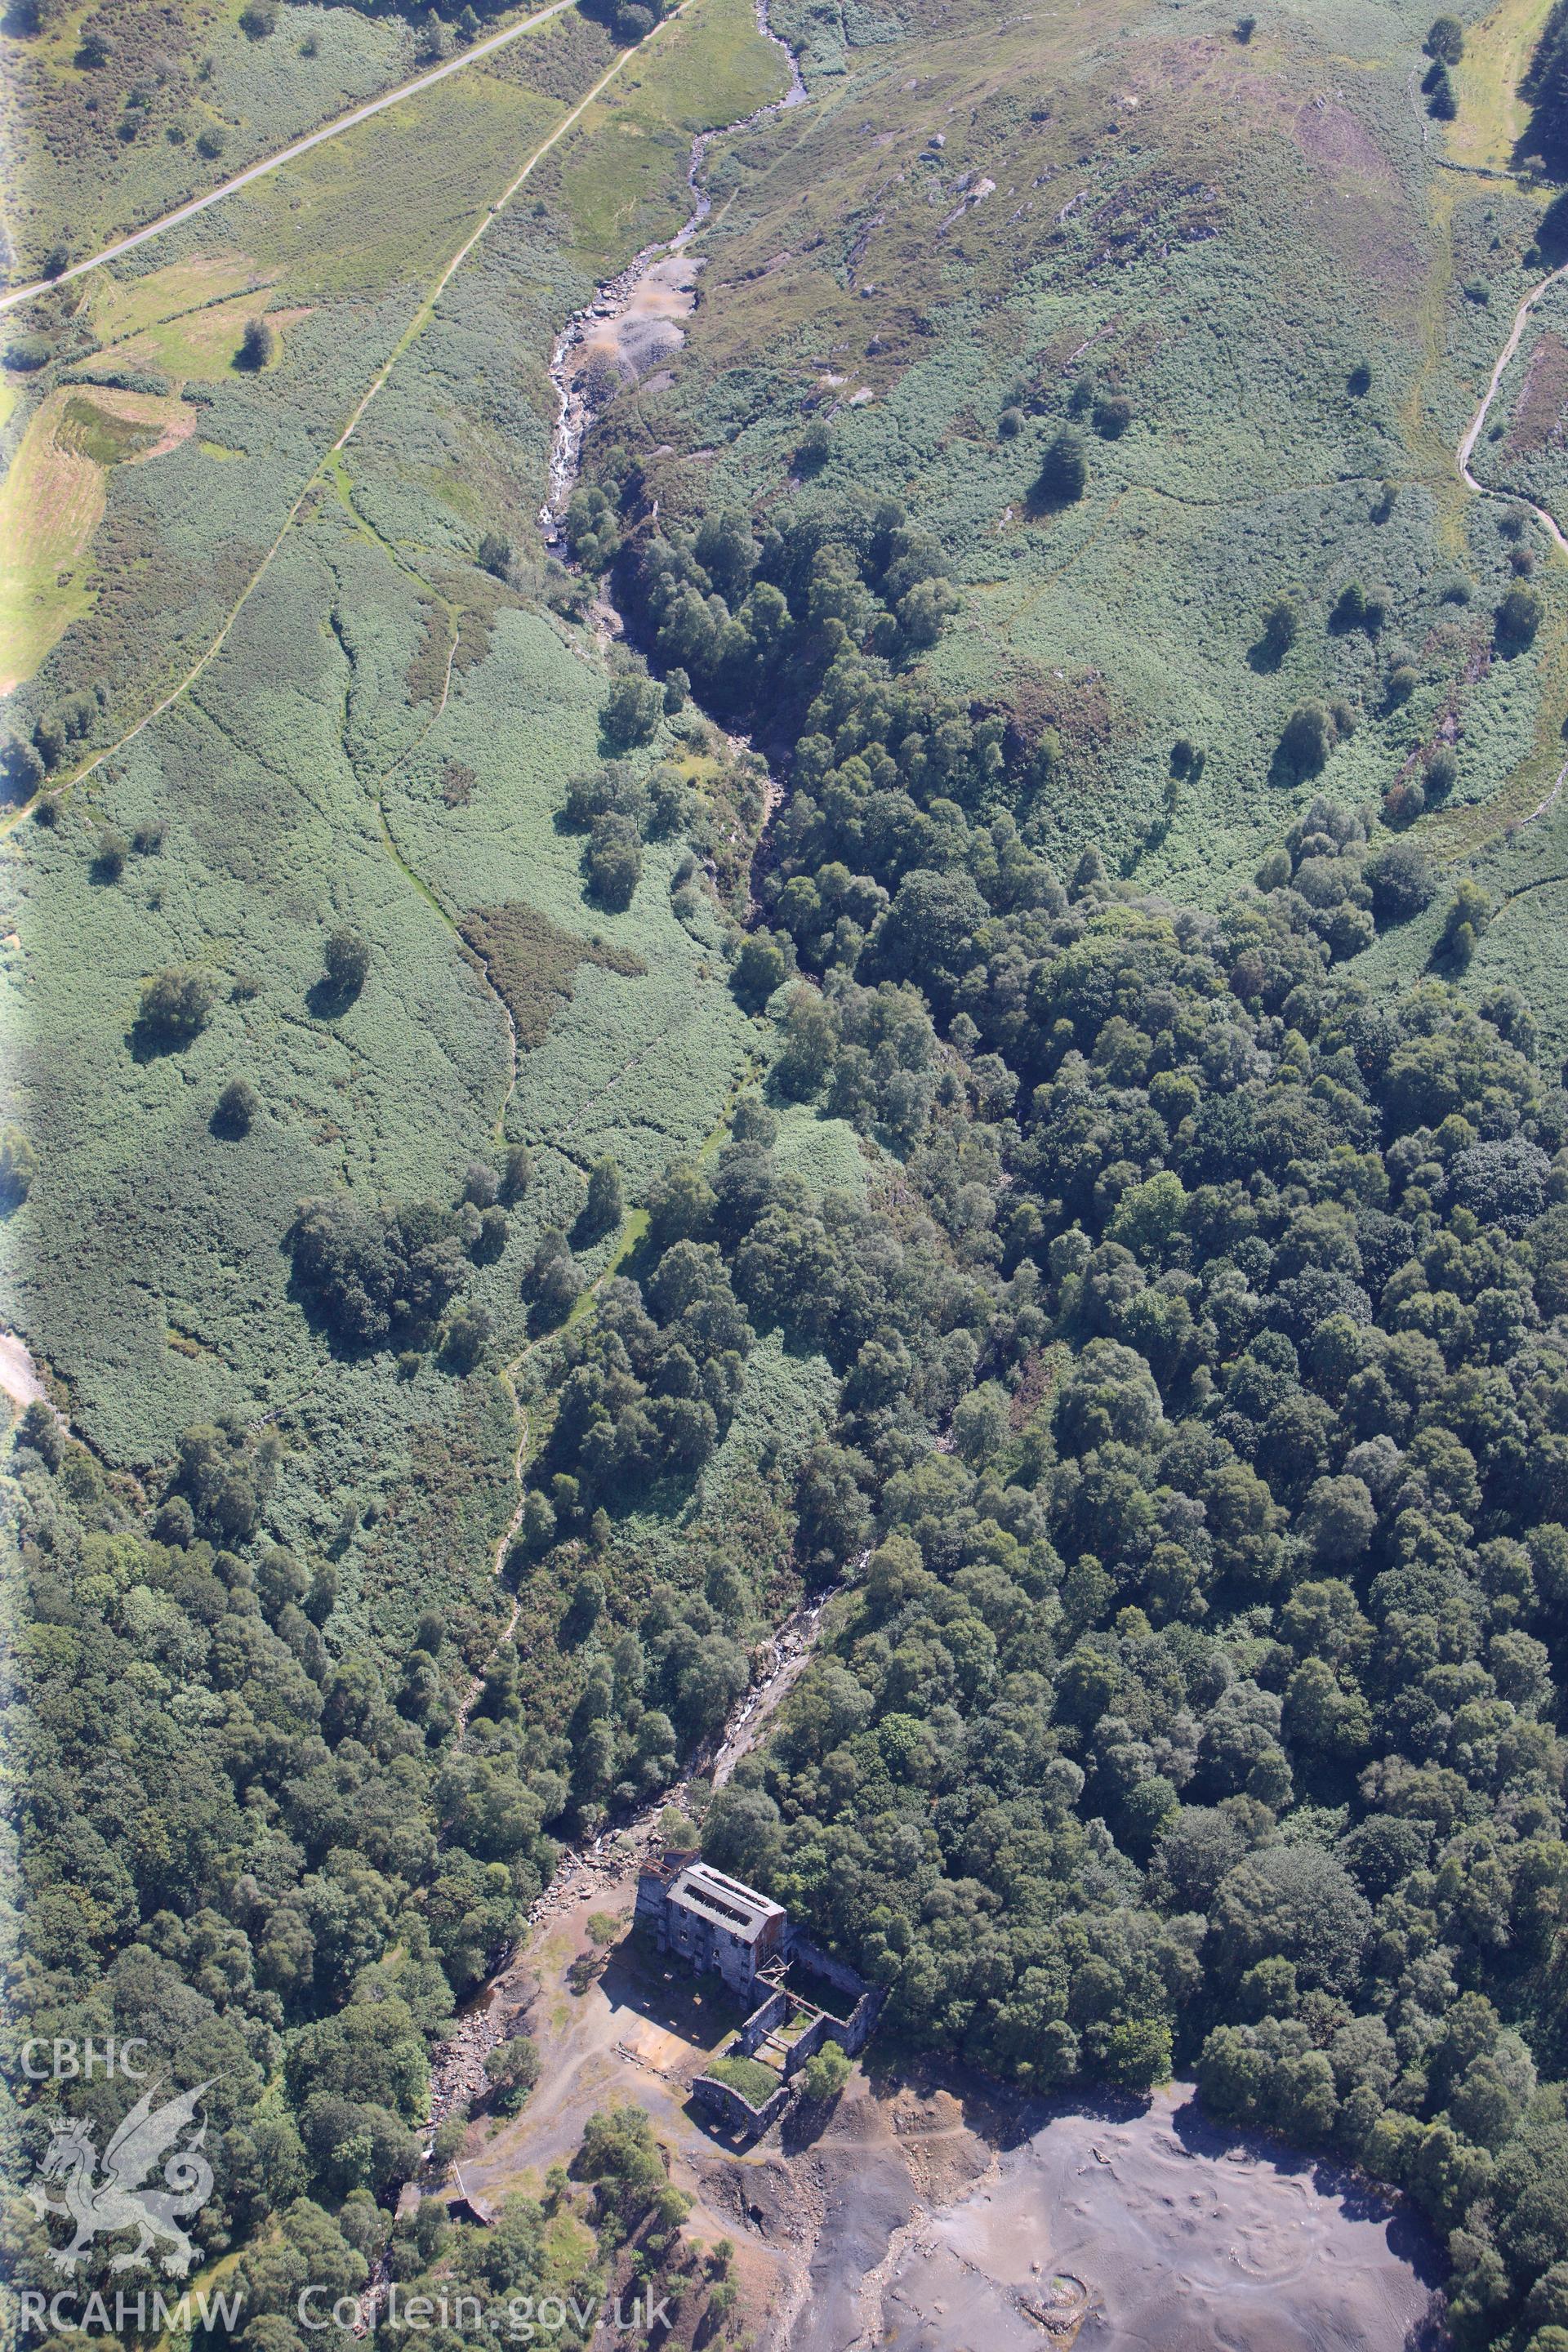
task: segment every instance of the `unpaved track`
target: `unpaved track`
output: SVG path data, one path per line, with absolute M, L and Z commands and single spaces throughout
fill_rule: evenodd
M 1493 370 L 1488 389 L 1457 451 L 1457 465 L 1461 480 L 1477 494 L 1494 498 L 1504 497 L 1528 508 L 1561 551 L 1568 553 L 1568 540 L 1551 513 L 1520 493 L 1484 483 L 1476 478 L 1470 462 L 1507 369 L 1517 353 L 1531 313 L 1552 289 L 1568 278 L 1568 265 L 1564 265 L 1542 280 L 1518 307 L 1510 333 Z
M 64 269 L 56 278 L 40 279 L 0 296 L 0 314 L 111 261 L 194 217 L 256 181 L 289 164 L 315 147 L 338 137 L 373 117 L 497 52 L 531 29 L 576 5 L 576 0 L 551 0 L 551 4 L 521 22 L 479 42 L 450 59 L 413 78 L 295 142 L 274 155 L 258 161 L 216 188 L 119 239 L 94 255 Z
M 1470 463 L 1504 377 L 1519 350 L 1531 314 L 1552 289 L 1568 278 L 1567 263 L 1543 278 L 1521 301 L 1514 316 L 1510 331 L 1494 367 L 1488 388 L 1457 450 L 1457 467 L 1462 482 L 1476 494 L 1490 498 L 1503 498 L 1528 509 L 1559 551 L 1568 554 L 1568 539 L 1550 512 L 1521 493 L 1483 483 L 1476 476 Z M 1528 815 L 1519 822 L 1521 826 L 1533 823 L 1551 811 L 1568 780 L 1568 762 L 1563 763 L 1549 792 Z

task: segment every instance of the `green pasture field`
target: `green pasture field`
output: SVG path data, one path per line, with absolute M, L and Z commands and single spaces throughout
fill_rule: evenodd
M 74 0 L 35 35 L 0 34 L 0 77 L 10 162 L 8 227 L 12 282 L 34 279 L 53 248 L 79 258 L 121 233 L 159 216 L 416 72 L 427 63 L 410 17 L 288 0 L 274 9 L 275 28 L 267 35 L 241 25 L 246 0 L 190 0 L 174 12 L 146 0 Z M 608 62 L 609 46 L 597 27 L 583 41 L 554 19 L 475 71 L 566 100 L 589 79 L 585 62 Z M 487 17 L 487 35 L 531 12 L 523 8 Z M 100 65 L 89 62 L 91 36 L 106 36 L 110 53 Z
M 168 11 L 133 0 L 77 1 L 35 37 L 0 36 L 0 83 L 5 90 L 12 197 L 8 214 L 14 281 L 32 278 L 50 248 L 62 242 L 75 257 L 170 209 L 416 71 L 416 42 L 407 23 L 349 8 L 285 5 L 271 36 L 253 39 L 240 26 L 243 0 Z M 113 52 L 101 67 L 77 62 L 89 22 L 107 32 Z M 196 143 L 204 133 L 222 140 L 218 155 L 204 154 Z
M 105 485 L 106 516 L 92 543 L 97 563 L 69 583 L 72 618 L 89 599 L 89 617 L 37 683 L 38 708 L 64 690 L 103 678 L 112 716 L 130 725 L 216 633 L 369 383 L 389 357 L 430 282 L 565 111 L 556 100 L 476 71 L 450 81 L 325 146 L 90 280 L 76 342 L 85 375 L 152 369 L 186 400 L 201 429 L 174 460 Z M 274 326 L 276 357 L 257 375 L 234 364 L 247 318 L 264 310 Z M 363 204 L 363 176 L 374 167 L 384 184 L 384 203 Z M 220 477 L 205 444 L 239 455 Z M 45 583 L 46 601 L 64 606 L 68 591 Z M 216 542 L 200 557 L 192 535 Z

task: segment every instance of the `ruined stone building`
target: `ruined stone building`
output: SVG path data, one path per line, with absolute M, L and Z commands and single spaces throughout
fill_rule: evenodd
M 760 1973 L 784 1958 L 788 1934 L 787 1915 L 780 1905 L 702 1862 L 675 1857 L 650 1863 L 640 1875 L 636 1907 L 636 1923 L 651 1930 L 660 1950 L 674 1952 L 699 1971 L 715 1970 L 737 1999 L 749 2002 L 755 1995 Z

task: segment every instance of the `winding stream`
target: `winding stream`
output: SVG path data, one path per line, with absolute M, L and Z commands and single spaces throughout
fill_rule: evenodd
M 688 247 L 711 213 L 711 201 L 702 184 L 703 169 L 712 144 L 805 102 L 807 95 L 794 52 L 771 26 L 765 0 L 754 0 L 758 31 L 784 58 L 791 80 L 784 96 L 726 125 L 699 134 L 693 139 L 687 176 L 693 208 L 684 225 L 670 240 L 645 247 L 624 270 L 598 289 L 592 301 L 568 320 L 552 348 L 550 373 L 559 404 L 548 464 L 547 497 L 538 517 L 546 549 L 553 554 L 564 551 L 562 518 L 578 478 L 584 439 L 603 403 L 589 365 L 596 348 L 623 383 L 627 373 L 638 376 L 684 340 L 677 321 L 695 309 L 695 281 L 704 257 L 689 254 Z

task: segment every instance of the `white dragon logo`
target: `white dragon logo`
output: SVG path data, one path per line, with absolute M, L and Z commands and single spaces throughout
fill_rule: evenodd
M 97 2178 L 98 2158 L 89 2122 L 78 2118 L 58 2121 L 40 2168 L 42 2179 L 26 2192 L 40 2218 L 51 2213 L 71 2219 L 76 2233 L 69 2245 L 50 2251 L 50 2259 L 60 2271 L 71 2273 L 95 2237 L 134 2227 L 141 2233 L 136 2247 L 113 2257 L 110 2268 L 116 2273 L 146 2262 L 155 2241 L 166 2241 L 173 2250 L 162 2259 L 165 2273 L 183 2278 L 197 2251 L 179 2223 L 198 2211 L 214 2189 L 214 2170 L 200 2150 L 205 2136 L 205 2120 L 188 2146 L 171 2154 L 162 2174 L 169 2193 L 139 2189 L 143 2177 L 194 2118 L 198 2101 L 212 2085 L 213 2077 L 153 2110 L 153 2090 L 142 2094 L 114 2131 L 104 2154 L 102 2179 Z M 44 2182 L 63 2182 L 63 2202 L 50 2198 Z

